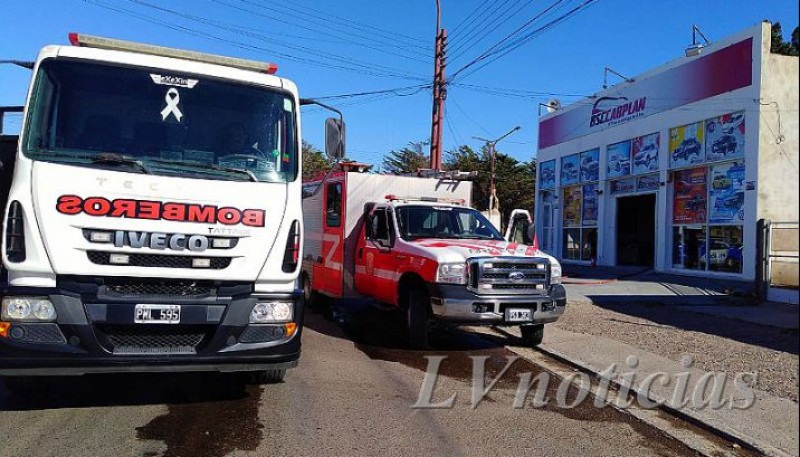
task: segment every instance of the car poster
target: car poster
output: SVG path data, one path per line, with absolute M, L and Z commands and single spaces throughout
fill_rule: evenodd
M 642 136 L 634 139 L 632 145 L 632 150 L 633 162 L 632 166 L 633 174 L 639 174 L 657 171 L 659 167 L 660 133 L 653 133 L 653 134 Z
M 675 184 L 673 222 L 676 224 L 690 224 L 705 223 L 707 216 L 707 168 L 703 167 L 699 168 L 679 171 L 674 174 Z
M 614 144 L 607 146 L 607 156 L 608 178 L 612 179 L 630 175 L 631 171 L 631 142 L 629 141 Z
M 562 158 L 561 169 L 561 187 L 577 184 L 580 179 L 580 154 L 574 154 Z
M 581 182 L 590 182 L 599 181 L 599 168 L 600 164 L 599 159 L 599 148 L 580 153 L 580 170 Z
M 621 180 L 613 181 L 610 184 L 610 190 L 612 194 L 619 194 L 630 193 L 635 192 L 637 183 L 635 179 L 625 179 Z
M 583 185 L 582 219 L 584 226 L 593 226 L 597 225 L 599 209 L 599 199 L 597 191 L 598 187 L 597 184 Z
M 556 179 L 556 160 L 550 160 L 540 164 L 540 175 L 539 188 L 541 189 L 550 190 L 555 189 Z
M 695 123 L 670 129 L 669 147 L 670 157 L 670 168 L 676 168 L 688 166 L 694 164 L 705 162 L 704 140 L 705 134 L 704 121 Z
M 737 112 L 710 119 L 706 121 L 706 155 L 708 161 L 716 161 L 744 157 L 745 133 L 745 112 Z
M 581 200 L 581 186 L 573 186 L 575 187 L 564 188 L 563 193 L 564 193 L 563 204 L 563 218 L 564 226 L 580 226 L 581 222 L 581 213 L 582 209 Z
M 745 184 L 745 166 L 743 161 L 711 166 L 710 217 L 710 223 L 732 223 L 744 221 Z
M 659 189 L 660 183 L 658 174 L 651 174 L 647 175 L 641 176 L 637 178 L 637 190 L 641 192 L 644 191 L 655 191 Z

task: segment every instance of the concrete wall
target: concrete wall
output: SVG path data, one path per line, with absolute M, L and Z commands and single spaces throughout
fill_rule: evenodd
M 800 58 L 770 54 L 768 49 L 764 52 L 760 109 L 759 140 L 760 149 L 758 172 L 758 218 L 781 222 L 800 222 L 800 201 L 798 188 L 800 184 L 800 160 L 798 136 L 800 129 L 800 123 L 798 115 L 798 81 L 800 77 Z

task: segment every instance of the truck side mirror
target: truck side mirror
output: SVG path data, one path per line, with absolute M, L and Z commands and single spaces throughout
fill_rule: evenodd
M 327 118 L 325 125 L 325 151 L 328 158 L 333 161 L 337 161 L 341 159 L 345 156 L 345 125 L 343 120 L 332 118 Z

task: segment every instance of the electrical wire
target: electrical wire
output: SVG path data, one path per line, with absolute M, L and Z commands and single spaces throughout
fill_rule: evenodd
M 477 31 L 479 32 L 465 42 L 458 48 L 454 47 L 450 53 L 451 55 L 450 60 L 455 61 L 465 55 L 472 49 L 482 43 L 497 30 L 501 29 L 506 23 L 518 15 L 533 3 L 523 0 L 517 0 L 514 4 L 510 5 L 508 9 L 502 14 L 484 24 L 482 28 Z
M 415 95 L 425 89 L 431 88 L 433 84 L 428 84 L 426 85 L 418 85 L 372 91 L 347 94 L 332 95 L 316 97 L 310 97 L 311 99 L 318 100 L 322 100 L 341 99 L 358 97 L 381 94 L 391 94 L 403 97 Z M 413 92 L 405 94 L 399 92 L 407 90 L 412 90 Z

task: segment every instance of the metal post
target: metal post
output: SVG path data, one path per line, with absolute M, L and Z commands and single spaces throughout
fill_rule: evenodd
M 442 57 L 446 40 L 446 31 L 441 28 L 441 5 L 440 0 L 436 0 L 437 10 L 436 38 L 435 47 L 433 90 L 432 128 L 431 135 L 430 158 L 430 168 L 436 170 L 441 169 L 442 128 L 444 105 L 444 88 L 445 84 L 444 69 L 444 63 Z
M 495 185 L 496 163 L 496 144 L 521 129 L 521 127 L 517 126 L 500 137 L 494 140 L 490 140 L 478 137 L 473 137 L 473 138 L 486 143 L 491 157 L 491 173 L 490 177 L 489 200 L 488 212 L 490 217 L 493 215 L 497 200 L 495 196 Z

